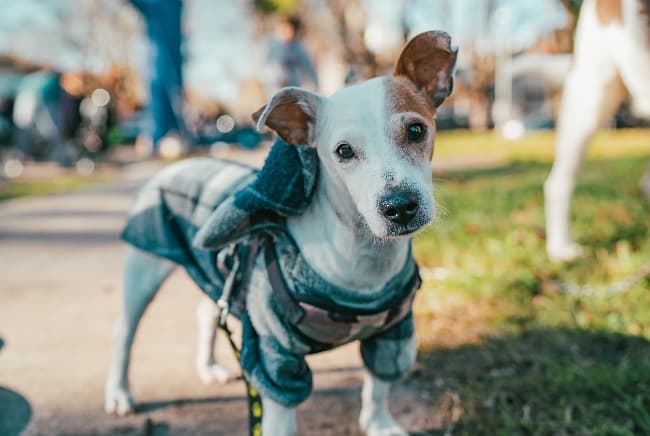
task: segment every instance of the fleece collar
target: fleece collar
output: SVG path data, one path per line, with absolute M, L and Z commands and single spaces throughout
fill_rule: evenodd
M 278 218 L 300 215 L 306 210 L 312 199 L 318 177 L 319 162 L 316 150 L 311 147 L 290 145 L 280 139 L 277 139 L 254 181 L 237 192 L 217 207 L 199 231 L 193 241 L 193 245 L 198 248 L 216 250 L 253 232 L 274 225 Z

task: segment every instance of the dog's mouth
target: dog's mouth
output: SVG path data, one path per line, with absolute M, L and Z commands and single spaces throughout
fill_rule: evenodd
M 397 225 L 393 223 L 389 222 L 386 223 L 386 237 L 391 238 L 395 238 L 413 236 L 428 225 L 428 222 L 424 220 L 416 220 L 406 225 Z
M 414 229 L 407 229 L 399 231 L 394 235 L 396 236 L 406 236 L 411 235 L 417 232 L 420 228 L 416 228 Z

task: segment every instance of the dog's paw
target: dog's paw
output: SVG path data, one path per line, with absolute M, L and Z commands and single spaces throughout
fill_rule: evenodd
M 547 248 L 547 252 L 550 259 L 555 262 L 569 262 L 577 259 L 583 256 L 584 252 L 583 247 L 576 243 L 572 242 L 566 244 L 549 246 Z
M 135 401 L 130 391 L 126 388 L 118 386 L 109 387 L 108 385 L 105 390 L 105 400 L 104 409 L 107 414 L 115 414 L 119 416 L 124 416 L 134 412 Z
M 402 428 L 394 422 L 390 425 L 375 425 L 375 423 L 371 423 L 369 427 L 366 430 L 366 436 L 408 436 L 408 433 Z
M 409 434 L 388 415 L 376 416 L 366 416 L 362 413 L 359 422 L 361 427 L 365 432 L 367 436 L 406 436 Z
M 197 369 L 199 376 L 201 380 L 204 384 L 210 384 L 214 382 L 218 383 L 223 384 L 235 378 L 236 374 L 232 371 L 224 366 L 216 363 L 213 364 L 197 365 Z

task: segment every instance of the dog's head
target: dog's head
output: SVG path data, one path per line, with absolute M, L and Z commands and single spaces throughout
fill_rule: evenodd
M 351 200 L 360 216 L 377 238 L 384 238 L 411 235 L 429 223 L 435 214 L 430 161 L 433 155 L 435 135 L 435 117 L 437 109 L 453 89 L 453 74 L 457 53 L 446 33 L 431 31 L 417 35 L 403 49 L 392 75 L 376 78 L 341 90 L 327 98 L 300 88 L 285 88 L 277 92 L 267 105 L 253 115 L 259 128 L 267 125 L 288 143 L 316 147 L 325 175 L 324 179 L 335 186 L 334 191 L 341 196 L 341 204 Z

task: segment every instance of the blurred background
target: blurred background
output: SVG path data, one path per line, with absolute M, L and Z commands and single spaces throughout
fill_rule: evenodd
M 303 85 L 328 95 L 345 84 L 387 73 L 407 38 L 427 29 L 446 29 L 460 47 L 455 95 L 439 116 L 439 128 L 481 131 L 494 128 L 508 139 L 519 139 L 526 131 L 553 128 L 563 80 L 571 64 L 572 34 L 581 2 L 568 0 L 470 0 L 328 1 L 270 0 L 226 1 L 190 0 L 161 8 L 156 1 L 65 0 L 59 1 L 26 0 L 19 3 L 4 1 L 0 25 L 0 144 L 5 178 L 21 174 L 22 162 L 55 161 L 87 173 L 115 146 L 135 143 L 143 156 L 163 145 L 162 153 L 172 157 L 189 150 L 227 143 L 253 149 L 263 140 L 251 127 L 250 114 L 262 105 L 281 85 Z M 623 106 L 614 123 L 616 127 L 642 126 Z
M 195 306 L 201 295 L 182 271 L 174 275 L 147 314 L 138 335 L 131 372 L 134 393 L 140 403 L 137 414 L 121 419 L 103 414 L 103 386 L 111 343 L 111 328 L 120 304 L 120 278 L 124 246 L 118 239 L 135 190 L 168 161 L 192 155 L 213 155 L 261 165 L 272 138 L 268 132 L 256 132 L 250 117 L 280 87 L 297 84 L 327 95 L 349 83 L 388 73 L 407 39 L 424 30 L 445 29 L 460 48 L 454 93 L 440 109 L 433 170 L 440 215 L 432 226 L 416 238 L 414 248 L 424 281 L 414 307 L 420 354 L 415 372 L 394 389 L 393 410 L 398 420 L 415 434 L 650 434 L 650 278 L 650 207 L 638 185 L 650 162 L 649 122 L 634 117 L 625 103 L 593 141 L 575 192 L 571 226 L 577 241 L 585 246 L 584 256 L 569 263 L 551 263 L 546 256 L 542 186 L 553 162 L 554 128 L 564 82 L 572 63 L 573 36 L 582 0 L 0 0 L 0 434 L 246 434 L 246 402 L 241 383 L 203 387 L 194 371 Z M 316 394 L 299 409 L 300 434 L 356 434 L 362 366 L 353 345 L 311 359 L 316 374 Z M 235 370 L 236 364 L 226 349 L 221 357 Z

